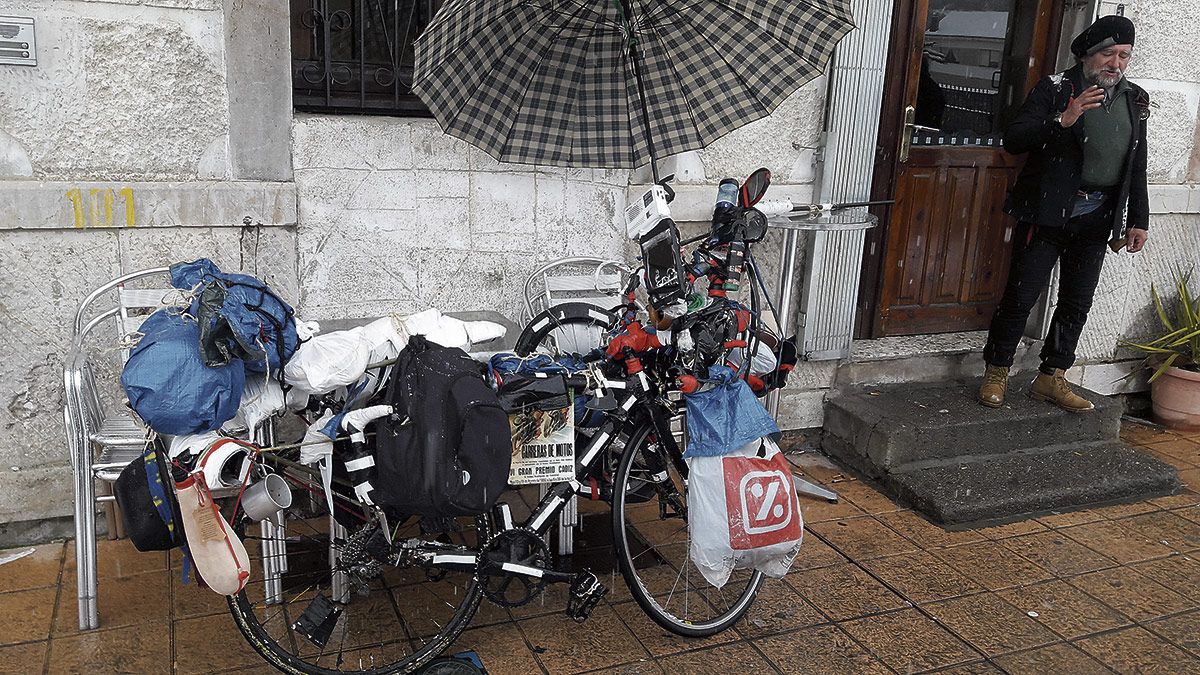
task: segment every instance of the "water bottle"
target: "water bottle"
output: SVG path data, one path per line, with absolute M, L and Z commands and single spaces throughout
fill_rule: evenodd
M 713 215 L 712 224 L 713 236 L 718 239 L 722 238 L 720 233 L 731 225 L 737 214 L 735 207 L 738 199 L 739 185 L 735 179 L 726 178 L 720 182 Z
M 731 208 L 736 205 L 738 196 L 739 185 L 736 180 L 729 178 L 725 178 L 720 182 L 715 205 L 717 209 L 726 208 Z

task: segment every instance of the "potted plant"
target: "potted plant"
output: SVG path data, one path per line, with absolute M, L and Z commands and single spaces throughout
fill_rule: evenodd
M 1154 306 L 1163 328 L 1161 335 L 1143 342 L 1121 341 L 1124 346 L 1148 354 L 1147 367 L 1153 370 L 1150 377 L 1152 405 L 1155 417 L 1167 427 L 1185 430 L 1200 430 L 1200 294 L 1193 295 L 1188 287 L 1192 272 L 1177 271 L 1174 285 L 1176 294 L 1173 312 L 1168 311 L 1153 284 L 1150 288 Z

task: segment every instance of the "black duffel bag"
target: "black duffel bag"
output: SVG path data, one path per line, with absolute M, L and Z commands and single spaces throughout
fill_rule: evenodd
M 462 349 L 442 347 L 420 336 L 412 336 L 393 367 L 384 402 L 393 406 L 394 414 L 376 421 L 376 475 L 372 500 L 403 513 L 434 517 L 449 517 L 480 514 L 489 510 L 506 486 L 511 462 L 511 436 L 506 413 L 484 378 L 485 365 L 471 359 Z
M 156 441 L 139 457 L 125 467 L 115 483 L 113 492 L 120 508 L 126 533 L 137 550 L 145 552 L 167 550 L 182 546 L 185 540 L 179 506 L 175 493 L 173 477 L 167 462 L 165 449 Z

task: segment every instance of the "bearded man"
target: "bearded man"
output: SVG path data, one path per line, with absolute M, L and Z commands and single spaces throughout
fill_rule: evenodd
M 1091 307 L 1107 247 L 1137 253 L 1147 242 L 1148 216 L 1146 130 L 1150 101 L 1145 91 L 1123 78 L 1134 45 L 1134 25 L 1123 16 L 1104 16 L 1076 37 L 1070 46 L 1078 64 L 1067 71 L 1039 80 L 1004 133 L 1004 149 L 1013 154 L 1028 153 L 1027 161 L 1005 202 L 1004 210 L 1016 218 L 1010 271 L 1004 294 L 991 322 L 984 357 L 987 366 L 977 400 L 985 406 L 999 407 L 1004 403 L 1009 370 L 1031 309 L 1046 286 L 1055 262 L 1061 262 L 1057 305 L 1040 354 L 1042 362 L 1028 395 L 1075 413 L 1094 409 L 1092 402 L 1074 392 L 1063 376 L 1075 361 L 1075 349 Z

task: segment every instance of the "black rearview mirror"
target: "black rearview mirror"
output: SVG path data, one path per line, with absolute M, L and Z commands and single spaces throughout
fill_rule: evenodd
M 752 208 L 746 211 L 744 215 L 745 224 L 742 237 L 745 242 L 752 243 L 761 241 L 765 236 L 768 229 L 768 224 L 766 216 L 761 212 Z
M 750 175 L 742 185 L 739 194 L 739 205 L 743 208 L 748 208 L 754 206 L 765 194 L 770 184 L 771 178 L 771 172 L 766 168 L 760 168 L 751 173 Z

